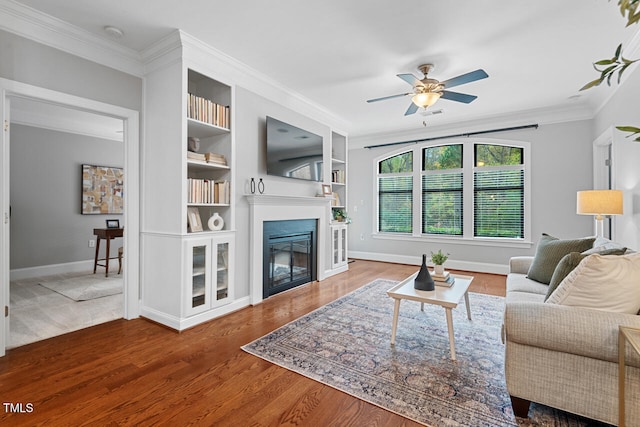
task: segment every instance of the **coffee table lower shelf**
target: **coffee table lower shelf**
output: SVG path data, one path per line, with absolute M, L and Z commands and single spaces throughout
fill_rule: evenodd
M 445 310 L 449 339 L 451 360 L 456 360 L 454 333 L 452 311 L 464 296 L 468 319 L 471 320 L 471 314 L 468 293 L 468 289 L 473 279 L 473 276 L 454 275 L 455 281 L 451 287 L 441 286 L 436 286 L 435 291 L 422 291 L 414 289 L 414 280 L 418 273 L 416 272 L 386 292 L 390 297 L 395 299 L 391 341 L 391 345 L 395 345 L 395 341 L 399 315 L 400 303 L 403 299 L 420 302 L 422 311 L 425 303 L 442 306 Z

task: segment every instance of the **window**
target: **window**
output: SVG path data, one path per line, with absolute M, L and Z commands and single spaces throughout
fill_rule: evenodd
M 407 152 L 383 160 L 378 163 L 378 215 L 379 231 L 383 232 L 406 233 L 412 233 L 413 209 L 413 152 Z
M 462 235 L 463 229 L 463 207 L 462 203 L 463 195 L 462 144 L 423 148 L 422 199 L 422 233 L 435 234 Z
M 524 179 L 523 148 L 496 145 L 476 144 L 475 149 L 474 197 L 474 237 L 485 237 L 524 238 Z
M 390 157 L 376 159 L 377 177 L 378 233 L 402 233 L 417 236 L 425 235 L 479 238 L 524 239 L 526 222 L 525 201 L 527 193 L 525 154 L 526 144 L 499 144 L 474 141 L 459 143 L 417 147 Z

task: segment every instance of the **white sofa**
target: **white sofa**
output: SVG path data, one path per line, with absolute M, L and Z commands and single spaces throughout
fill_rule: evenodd
M 548 286 L 526 277 L 534 257 L 515 257 L 510 260 L 510 272 L 507 279 L 507 291 L 503 335 L 505 343 L 505 370 L 507 387 L 516 416 L 526 417 L 529 410 L 530 402 L 535 402 L 593 419 L 618 425 L 618 326 L 625 325 L 640 328 L 640 316 L 592 309 L 545 303 Z M 640 359 L 627 344 L 626 394 L 625 405 L 627 425 L 640 426 Z

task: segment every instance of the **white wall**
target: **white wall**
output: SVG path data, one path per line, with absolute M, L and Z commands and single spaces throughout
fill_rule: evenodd
M 438 243 L 436 239 L 417 241 L 375 239 L 372 235 L 375 227 L 374 170 L 373 160 L 379 156 L 399 150 L 398 146 L 383 148 L 357 148 L 349 151 L 348 187 L 350 198 L 349 213 L 353 220 L 349 228 L 349 248 L 351 255 L 359 253 L 371 254 L 380 258 L 418 261 L 421 254 L 440 249 L 451 254 L 449 262 L 460 268 L 486 269 L 487 265 L 505 266 L 510 256 L 533 254 L 536 243 L 543 232 L 562 238 L 580 237 L 593 234 L 593 218 L 576 215 L 576 192 L 592 185 L 591 121 L 575 121 L 548 125 L 542 125 L 538 128 L 486 135 L 490 140 L 527 141 L 531 143 L 531 186 L 532 190 L 531 209 L 531 236 L 526 237 L 533 243 L 524 248 L 484 246 L 475 244 L 455 243 Z M 389 137 L 387 142 L 406 141 Z M 358 141 L 360 146 L 367 146 L 366 141 Z M 465 128 L 459 128 L 455 133 L 465 132 Z M 480 140 L 484 136 L 472 137 Z
M 640 250 L 640 142 L 633 142 L 633 139 L 627 138 L 628 134 L 614 129 L 611 133 L 613 137 L 612 163 L 614 172 L 613 181 L 613 188 L 624 191 L 623 201 L 624 215 L 614 217 L 614 231 L 616 240 L 628 247 Z M 594 136 L 596 137 L 616 126 L 631 126 L 640 127 L 640 114 L 638 114 L 640 103 L 640 71 L 636 68 L 633 73 L 626 72 L 621 85 L 612 97 L 597 115 L 594 121 Z M 613 90 L 604 86 L 596 90 Z
M 331 131 L 329 127 L 269 100 L 241 87 L 236 87 L 235 102 L 235 135 L 237 160 L 235 176 L 236 182 L 236 247 L 237 263 L 235 285 L 236 283 L 235 297 L 240 298 L 249 295 L 249 261 L 250 257 L 249 238 L 249 206 L 244 196 L 249 193 L 249 184 L 252 176 L 257 183 L 261 177 L 265 185 L 264 194 L 275 195 L 305 196 L 312 197 L 321 191 L 321 183 L 311 182 L 266 175 L 266 131 L 265 122 L 267 115 L 322 136 L 325 145 L 329 143 Z

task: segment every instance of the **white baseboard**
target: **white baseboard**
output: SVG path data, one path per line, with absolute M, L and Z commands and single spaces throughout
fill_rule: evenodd
M 230 303 L 187 318 L 179 318 L 156 310 L 145 306 L 141 307 L 141 316 L 162 324 L 178 331 L 182 331 L 204 322 L 209 321 L 222 316 L 249 306 L 250 304 L 250 297 L 242 297 Z
M 10 270 L 10 281 L 16 280 L 27 279 L 39 277 L 56 274 L 75 272 L 93 271 L 94 259 L 68 263 L 39 266 Z M 110 263 L 110 272 L 116 273 L 118 269 L 118 262 L 116 261 Z M 97 272 L 101 272 L 104 273 L 104 267 L 98 267 Z
M 423 262 L 421 256 L 411 256 L 392 254 L 375 253 L 356 251 L 349 251 L 349 258 L 386 262 L 411 265 L 419 265 Z M 478 272 L 494 274 L 508 274 L 509 269 L 508 265 L 483 263 L 455 260 L 449 259 L 446 264 L 447 268 L 474 272 Z

